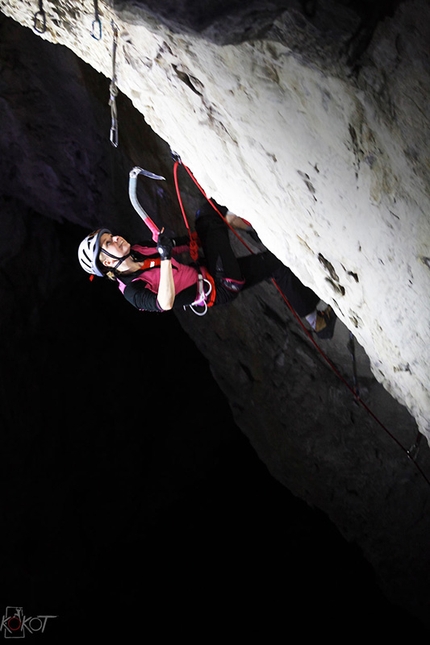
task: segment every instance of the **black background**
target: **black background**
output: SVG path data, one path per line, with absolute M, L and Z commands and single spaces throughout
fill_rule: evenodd
M 16 433 L 9 432 L 4 455 L 3 605 L 23 605 L 25 616 L 51 615 L 44 634 L 26 635 L 35 641 L 64 643 L 89 636 L 95 638 L 115 637 L 116 642 L 134 642 L 139 638 L 161 639 L 258 638 L 271 642 L 278 638 L 329 637 L 334 638 L 427 635 L 418 621 L 387 602 L 378 589 L 373 571 L 356 546 L 347 543 L 326 516 L 297 499 L 271 477 L 245 437 L 235 425 L 226 402 L 211 375 L 208 365 L 171 314 L 144 316 L 132 308 L 106 280 L 89 281 L 80 275 L 66 292 L 62 287 L 48 302 L 35 332 L 28 340 L 26 363 L 10 368 L 10 388 L 19 374 L 21 385 L 38 382 L 36 392 L 19 408 L 15 402 Z

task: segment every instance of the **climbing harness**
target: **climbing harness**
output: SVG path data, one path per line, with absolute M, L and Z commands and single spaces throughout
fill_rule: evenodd
M 92 25 L 91 36 L 96 40 L 101 40 L 102 36 L 102 26 L 98 11 L 98 0 L 94 0 L 94 19 L 92 23 Z
M 43 8 L 43 0 L 39 0 L 39 9 L 34 15 L 33 23 L 33 27 L 34 31 L 41 34 L 46 31 L 46 14 Z
M 111 24 L 113 32 L 112 57 L 112 77 L 109 90 L 110 92 L 109 106 L 111 107 L 111 117 L 110 140 L 111 144 L 115 147 L 118 147 L 118 124 L 117 115 L 116 98 L 118 94 L 118 90 L 116 84 L 117 79 L 116 74 L 116 56 L 118 33 L 118 27 L 112 19 Z

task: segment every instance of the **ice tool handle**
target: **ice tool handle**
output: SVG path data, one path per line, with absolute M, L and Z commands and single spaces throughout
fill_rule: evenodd
M 129 172 L 129 195 L 131 203 L 136 211 L 151 231 L 154 241 L 157 241 L 160 231 L 140 204 L 137 197 L 137 177 L 141 174 L 151 179 L 158 180 L 165 180 L 165 178 L 136 166 Z

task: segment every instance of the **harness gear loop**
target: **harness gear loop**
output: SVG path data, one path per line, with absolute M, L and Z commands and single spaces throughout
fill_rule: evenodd
M 137 178 L 140 173 L 151 179 L 160 180 L 165 180 L 165 178 L 144 169 L 136 166 L 129 172 L 129 198 L 134 208 L 139 215 L 150 230 L 154 241 L 156 241 L 160 232 L 159 229 L 139 203 L 137 196 Z
M 95 17 L 92 23 L 92 27 L 91 36 L 96 40 L 101 40 L 102 36 L 102 28 L 101 21 L 99 17 L 98 8 L 98 0 L 94 0 L 94 15 Z
M 46 14 L 43 8 L 43 0 L 39 0 L 39 9 L 34 15 L 33 24 L 33 28 L 35 32 L 40 33 L 44 33 L 46 30 Z M 39 21 L 41 22 L 41 27 L 37 26 Z
M 111 118 L 110 139 L 111 143 L 114 147 L 118 147 L 118 126 L 116 102 L 116 98 L 118 94 L 118 90 L 116 86 L 117 77 L 116 76 L 116 55 L 118 32 L 117 26 L 112 19 L 111 24 L 113 32 L 112 59 L 112 77 L 109 90 L 110 92 L 109 106 L 111 107 Z
M 185 310 L 188 306 L 197 316 L 203 316 L 206 314 L 209 307 L 213 306 L 215 298 L 215 285 L 212 276 L 206 272 L 205 278 L 200 272 L 198 276 L 198 296 L 194 302 L 189 305 L 184 306 Z M 201 312 L 196 308 L 201 307 Z

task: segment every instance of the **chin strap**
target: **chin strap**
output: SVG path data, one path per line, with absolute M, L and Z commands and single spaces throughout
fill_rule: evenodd
M 114 272 L 117 271 L 118 268 L 122 263 L 124 261 L 131 255 L 131 251 L 126 255 L 120 258 L 110 253 L 106 250 L 103 248 L 101 248 L 100 251 L 105 254 L 110 258 L 118 260 L 118 263 L 112 268 Z

